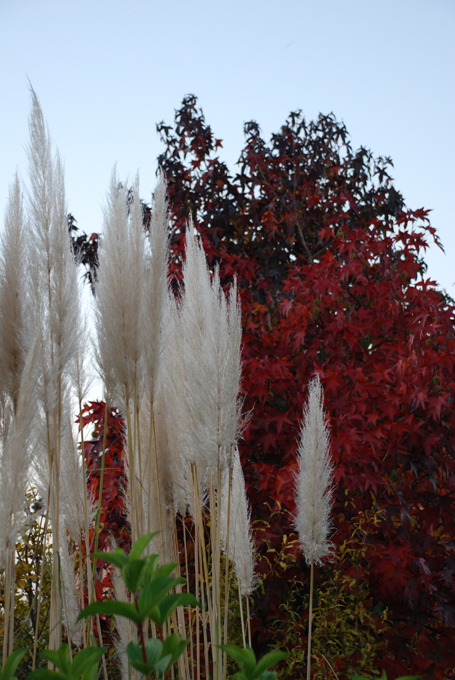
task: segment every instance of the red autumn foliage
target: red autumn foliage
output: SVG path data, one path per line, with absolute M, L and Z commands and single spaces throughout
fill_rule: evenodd
M 127 523 L 123 491 L 127 487 L 126 458 L 124 443 L 124 420 L 115 408 L 110 408 L 107 421 L 105 450 L 104 471 L 97 550 L 110 551 L 113 540 L 119 547 L 128 550 L 131 545 L 130 531 Z M 98 508 L 106 409 L 105 402 L 92 402 L 84 405 L 82 413 L 82 425 L 85 429 L 89 425 L 93 426 L 90 440 L 84 442 L 84 454 L 87 473 L 87 489 Z M 95 587 L 97 601 L 110 594 L 113 586 L 109 564 L 97 561 L 98 572 Z M 94 539 L 94 526 L 90 531 L 90 551 L 95 550 Z
M 336 465 L 335 548 L 348 537 L 353 516 L 372 509 L 384 517 L 366 538 L 368 571 L 373 604 L 388 609 L 386 653 L 376 662 L 390 677 L 411 671 L 442 679 L 447 668 L 455 667 L 455 510 L 454 303 L 426 278 L 422 254 L 432 241 L 439 242 L 425 210 L 408 210 L 390 178 L 391 159 L 375 158 L 367 149 L 352 150 L 346 128 L 330 114 L 308 124 L 299 112 L 292 113 L 280 131 L 266 144 L 256 123 L 245 124 L 246 141 L 234 177 L 216 154 L 221 142 L 215 138 L 191 95 L 176 113 L 175 127 L 158 125 L 165 150 L 158 160 L 167 174 L 172 227 L 172 271 L 179 278 L 185 228 L 190 213 L 202 237 L 210 264 L 219 263 L 222 282 L 229 283 L 236 274 L 242 303 L 243 325 L 243 388 L 246 410 L 253 412 L 240 449 L 254 519 L 262 522 L 261 541 L 278 550 L 284 537 L 292 534 L 293 492 L 296 446 L 307 382 L 317 370 L 323 383 L 332 436 L 332 450 Z M 270 632 L 270 624 L 292 576 L 306 582 L 307 569 L 301 557 L 296 566 L 270 568 L 264 558 L 258 567 L 265 577 L 264 596 L 254 602 L 256 647 L 281 641 Z M 406 643 L 418 639 L 417 649 L 411 653 Z M 346 670 L 341 661 L 336 671 Z

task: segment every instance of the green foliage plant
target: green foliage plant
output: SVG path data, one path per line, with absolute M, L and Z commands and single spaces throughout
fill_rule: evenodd
M 324 567 L 319 574 L 318 593 L 314 608 L 315 624 L 313 631 L 313 680 L 325 680 L 333 677 L 331 666 L 338 672 L 356 672 L 373 674 L 377 666 L 377 660 L 387 650 L 383 633 L 388 629 L 387 610 L 383 610 L 379 603 L 373 602 L 369 587 L 369 563 L 366 556 L 366 538 L 382 520 L 382 513 L 376 510 L 358 513 L 353 519 L 350 536 L 338 546 L 332 562 Z M 292 656 L 281 672 L 281 680 L 292 680 L 305 669 L 306 661 L 307 612 L 309 604 L 308 586 L 297 577 L 292 577 L 288 592 L 279 606 L 279 614 L 275 614 L 272 624 L 276 647 L 286 650 L 292 650 Z M 293 550 L 287 549 L 287 543 L 293 544 L 292 539 L 284 544 L 282 552 L 273 555 L 273 563 L 280 563 L 293 573 L 295 560 Z
M 50 650 L 41 652 L 40 656 L 59 669 L 55 670 L 48 668 L 39 668 L 35 670 L 28 676 L 28 680 L 72 680 L 95 680 L 97 673 L 100 658 L 107 651 L 105 648 L 94 646 L 87 647 L 81 650 L 71 660 L 70 651 L 68 645 L 62 644 L 58 650 Z
M 22 649 L 22 648 L 14 651 L 10 654 L 6 660 L 2 670 L 0 670 L 0 680 L 17 680 L 16 672 L 19 664 L 27 652 L 27 649 Z
M 113 553 L 97 552 L 92 555 L 117 567 L 124 582 L 131 595 L 131 602 L 108 600 L 90 603 L 79 615 L 79 619 L 98 614 L 104 614 L 124 617 L 136 625 L 139 643 L 132 641 L 128 644 L 126 651 L 130 665 L 146 677 L 150 677 L 154 671 L 157 678 L 162 678 L 169 668 L 174 665 L 187 646 L 189 640 L 182 640 L 178 633 L 172 633 L 163 640 L 148 636 L 148 620 L 152 621 L 161 631 L 163 636 L 165 623 L 177 607 L 188 605 L 198 607 L 198 602 L 193 594 L 168 592 L 186 581 L 182 578 L 176 578 L 170 575 L 178 565 L 174 562 L 157 567 L 159 556 L 155 554 L 144 557 L 140 557 L 157 532 L 152 532 L 140 537 L 134 542 L 128 555 L 119 547 Z
M 127 646 L 126 651 L 130 666 L 146 678 L 154 677 L 161 680 L 182 655 L 189 641 L 184 639 L 176 632 L 167 633 L 170 629 L 166 624 L 176 608 L 185 605 L 200 606 L 193 594 L 172 591 L 185 580 L 171 575 L 177 564 L 171 563 L 158 566 L 158 554 L 141 556 L 157 532 L 153 532 L 136 539 L 128 555 L 121 547 L 110 553 L 98 552 L 92 556 L 116 566 L 131 595 L 130 601 L 107 600 L 90 603 L 79 615 L 79 619 L 104 614 L 124 617 L 136 625 L 138 644 L 132 639 Z M 108 649 L 97 646 L 90 646 L 81 650 L 72 657 L 70 647 L 63 643 L 57 650 L 42 651 L 40 657 L 48 662 L 48 667 L 36 669 L 26 676 L 28 680 L 95 680 L 98 672 L 99 661 Z M 271 666 L 287 658 L 288 653 L 274 650 L 257 660 L 253 650 L 233 645 L 221 645 L 218 647 L 235 661 L 240 670 L 230 677 L 234 680 L 276 680 L 276 673 L 268 670 Z M 26 653 L 27 649 L 17 649 L 6 659 L 0 680 L 17 680 L 15 673 L 20 662 Z M 151 621 L 154 625 L 154 635 L 149 635 Z
M 240 670 L 232 676 L 232 680 L 276 680 L 277 676 L 276 672 L 268 671 L 271 666 L 283 660 L 289 656 L 286 652 L 272 651 L 266 654 L 258 661 L 252 649 L 248 648 L 242 648 L 232 645 L 221 645 L 221 649 L 227 653 L 237 664 Z
M 387 627 L 387 611 L 381 611 L 380 607 L 375 608 L 369 589 L 369 566 L 365 559 L 366 548 L 355 535 L 343 542 L 331 568 L 327 568 L 327 577 L 320 587 L 316 612 L 318 619 L 317 628 L 315 632 L 315 646 L 319 651 L 319 665 L 321 674 L 325 664 L 324 655 L 334 664 L 336 659 L 344 659 L 345 670 L 355 670 L 370 673 L 374 670 L 375 662 L 384 651 L 385 645 L 381 635 Z M 354 520 L 354 534 L 356 520 Z
M 25 649 L 19 660 L 14 672 L 21 680 L 31 668 L 31 654 L 28 650 L 33 648 L 35 637 L 40 648 L 46 648 L 49 638 L 49 605 L 51 586 L 52 553 L 51 530 L 46 522 L 41 503 L 36 488 L 32 487 L 28 491 L 25 505 L 26 519 L 15 548 L 15 570 L 14 637 L 16 652 L 21 648 Z M 0 606 L 0 639 L 5 635 L 4 609 Z M 3 572 L 0 576 L 0 602 L 4 602 L 5 577 Z M 41 591 L 40 605 L 38 608 L 38 596 Z

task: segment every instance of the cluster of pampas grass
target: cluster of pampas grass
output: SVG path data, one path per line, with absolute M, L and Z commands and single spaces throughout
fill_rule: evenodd
M 74 502 L 62 493 L 62 475 L 65 457 L 74 455 L 74 449 L 66 446 L 69 414 L 72 410 L 70 390 L 72 363 L 79 343 L 80 311 L 76 265 L 68 238 L 67 211 L 62 164 L 58 155 L 52 155 L 51 142 L 37 96 L 32 89 L 32 110 L 30 118 L 29 169 L 30 188 L 28 201 L 29 209 L 27 264 L 28 278 L 26 345 L 31 346 L 36 342 L 37 352 L 34 368 L 34 382 L 37 410 L 34 426 L 36 437 L 35 453 L 33 461 L 34 478 L 41 495 L 47 504 L 52 531 L 53 561 L 50 624 L 50 649 L 60 647 L 62 634 L 62 607 L 60 581 L 60 564 L 68 564 L 66 536 L 61 536 L 60 528 Z M 79 475 L 79 486 L 84 479 Z
M 0 566 L 4 567 L 7 598 L 5 614 L 4 658 L 13 645 L 14 573 L 15 544 L 24 526 L 26 491 L 31 483 L 38 489 L 52 534 L 52 582 L 50 616 L 50 647 L 56 649 L 61 645 L 63 619 L 68 633 L 74 634 L 75 640 L 81 642 L 81 628 L 74 625 L 80 609 L 80 598 L 76 591 L 73 558 L 69 551 L 67 531 L 78 544 L 94 513 L 87 494 L 84 467 L 73 436 L 74 405 L 73 396 L 74 381 L 76 361 L 83 353 L 78 275 L 68 232 L 63 170 L 58 154 L 53 154 L 49 135 L 37 96 L 31 87 L 30 141 L 28 146 L 29 182 L 24 203 L 19 177 L 15 178 L 10 191 L 1 246 L 0 295 L 0 388 L 1 426 Z M 36 607 L 39 613 L 41 593 L 36 592 Z
M 201 240 L 191 222 L 187 226 L 182 288 L 174 295 L 168 283 L 169 233 L 165 178 L 161 173 L 154 196 L 150 231 L 144 229 L 138 177 L 130 191 L 113 170 L 107 197 L 95 295 L 97 341 L 95 353 L 108 407 L 117 406 L 125 417 L 128 470 L 127 506 L 133 542 L 141 535 L 158 531 L 148 550 L 161 554 L 161 562 L 175 561 L 179 573 L 178 528 L 183 527 L 185 572 L 189 582 L 188 532 L 193 543 L 196 596 L 206 603 L 199 614 L 178 608 L 160 634 L 176 631 L 191 640 L 188 655 L 179 660 L 179 678 L 202 678 L 201 656 L 217 680 L 226 677 L 226 658 L 219 645 L 228 641 L 230 579 L 235 572 L 238 585 L 243 641 L 251 646 L 249 599 L 255 587 L 255 565 L 250 513 L 238 448 L 243 425 L 241 390 L 241 312 L 235 280 L 226 292 L 221 285 L 218 269 L 210 273 Z M 75 647 L 90 645 L 93 626 L 75 625 L 86 585 L 90 602 L 95 596 L 96 560 L 81 559 L 97 546 L 102 501 L 106 432 L 102 457 L 99 497 L 95 500 L 87 495 L 85 468 L 72 427 L 75 403 L 81 413 L 90 377 L 86 366 L 92 344 L 81 311 L 80 284 L 68 233 L 63 170 L 58 154 L 54 154 L 37 95 L 31 88 L 29 186 L 25 208 L 18 176 L 11 185 L 0 254 L 0 569 L 4 570 L 5 594 L 3 659 L 12 651 L 14 637 L 15 547 L 24 522 L 24 501 L 28 484 L 37 487 L 52 534 L 52 577 L 49 648 L 58 649 L 64 634 Z M 296 528 L 306 560 L 311 567 L 310 627 L 307 677 L 310 673 L 313 567 L 330 552 L 331 466 L 321 384 L 317 377 L 310 385 L 298 451 L 299 469 L 296 486 Z M 117 624 L 118 650 L 124 650 L 132 634 L 128 626 Z M 122 661 L 121 677 L 130 677 L 131 669 Z M 75 574 L 74 549 L 80 556 L 77 578 Z M 95 527 L 95 545 L 89 545 L 90 528 Z M 132 594 L 118 590 L 117 597 L 129 600 Z M 39 620 L 40 593 L 35 594 Z M 39 642 L 35 634 L 34 660 Z
M 182 291 L 175 297 L 169 288 L 167 279 L 168 229 L 164 178 L 161 174 L 154 197 L 151 233 L 144 233 L 137 181 L 128 203 L 126 184 L 120 184 L 114 173 L 108 196 L 96 294 L 99 368 L 106 388 L 106 398 L 121 408 L 126 420 L 126 437 L 129 473 L 128 506 L 133 540 L 145 533 L 160 531 L 151 544 L 151 550 L 161 553 L 163 561 L 177 560 L 177 522 L 191 517 L 195 530 L 197 585 L 205 582 L 208 602 L 207 619 L 213 642 L 222 643 L 221 568 L 221 499 L 226 477 L 230 478 L 233 455 L 241 431 L 240 364 L 241 322 L 237 291 L 234 284 L 227 295 L 222 291 L 217 270 L 210 275 L 202 245 L 191 224 L 187 229 Z M 222 677 L 220 651 L 212 643 L 210 649 L 216 677 Z M 252 578 L 253 569 L 252 543 L 251 539 L 244 544 Z M 204 533 L 206 512 L 210 514 L 210 545 L 205 544 Z M 179 610 L 173 625 L 180 631 L 185 617 Z M 242 516 L 245 526 L 242 532 L 249 534 L 250 520 L 247 510 Z M 198 625 L 196 636 L 203 631 Z M 241 564 L 238 553 L 235 563 Z
M 22 193 L 17 174 L 10 189 L 3 234 L 1 240 L 0 265 L 0 474 L 0 569 L 5 569 L 5 584 L 3 658 L 12 651 L 13 635 L 15 579 L 14 560 L 15 546 L 25 519 L 24 510 L 24 498 L 27 487 L 27 478 L 23 471 L 30 468 L 31 450 L 28 439 L 30 432 L 29 423 L 33 416 L 33 402 L 31 394 L 30 358 L 27 363 L 22 344 L 24 321 L 24 281 L 25 267 L 23 256 L 25 223 Z

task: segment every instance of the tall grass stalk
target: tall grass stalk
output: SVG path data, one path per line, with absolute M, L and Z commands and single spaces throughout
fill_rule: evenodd
M 222 576 L 221 571 L 221 497 L 222 481 L 229 470 L 232 446 L 237 442 L 241 428 L 241 403 L 239 399 L 240 368 L 240 340 L 241 336 L 240 315 L 236 287 L 232 287 L 228 297 L 222 291 L 217 270 L 211 277 L 208 269 L 204 251 L 190 223 L 186 231 L 185 260 L 183 268 L 183 291 L 178 306 L 170 305 L 167 350 L 165 359 L 168 379 L 169 408 L 176 416 L 179 427 L 178 448 L 182 457 L 181 468 L 187 471 L 186 484 L 189 510 L 195 524 L 196 583 L 200 582 L 202 587 L 200 596 L 207 599 L 207 613 L 211 642 L 209 651 L 204 637 L 205 656 L 210 651 L 215 679 L 223 676 L 223 660 L 218 646 L 223 640 L 223 609 L 221 605 Z M 204 539 L 207 513 L 210 530 L 207 545 Z M 199 644 L 199 629 L 196 627 L 197 647 Z
M 30 186 L 29 203 L 30 222 L 28 268 L 29 281 L 28 334 L 29 347 L 32 340 L 39 344 L 35 377 L 42 430 L 41 446 L 36 449 L 44 455 L 35 460 L 37 482 L 48 492 L 43 495 L 47 499 L 50 515 L 54 550 L 50 618 L 50 649 L 56 649 L 61 645 L 62 615 L 58 563 L 61 546 L 60 527 L 61 481 L 64 429 L 64 416 L 69 398 L 68 384 L 70 363 L 76 349 L 78 333 L 78 306 L 75 295 L 78 290 L 76 268 L 69 240 L 62 164 L 58 156 L 53 157 L 50 141 L 39 102 L 34 91 L 31 87 L 32 109 L 29 123 L 30 141 L 28 149 Z
M 83 493 L 83 513 L 81 530 L 77 536 L 73 536 L 74 540 L 79 539 L 79 570 L 81 587 L 80 592 L 82 609 L 84 604 L 83 598 L 84 590 L 82 586 L 85 577 L 87 585 L 88 603 L 93 600 L 94 588 L 90 558 L 90 529 L 96 517 L 96 499 L 88 493 L 86 476 L 85 455 L 85 442 L 83 420 L 83 402 L 87 395 L 92 381 L 92 377 L 89 372 L 87 366 L 88 349 L 91 345 L 88 327 L 85 319 L 81 317 L 79 341 L 72 364 L 71 377 L 75 391 L 78 407 L 79 431 L 80 435 L 79 442 L 82 459 L 80 467 L 80 482 Z M 91 631 L 85 623 L 84 636 L 84 646 L 88 645 L 90 641 Z M 85 565 L 83 561 L 83 544 L 85 549 Z
M 33 401 L 30 397 L 31 381 L 29 360 L 27 373 L 24 377 L 25 350 L 23 343 L 24 307 L 24 267 L 23 256 L 25 219 L 21 187 L 17 174 L 10 188 L 5 216 L 5 225 L 1 240 L 0 261 L 0 470 L 0 569 L 5 569 L 5 598 L 4 609 L 5 631 L 3 643 L 3 659 L 12 652 L 14 635 L 15 561 L 14 555 L 16 542 L 25 518 L 24 501 L 29 471 L 31 451 L 28 441 L 29 423 L 32 416 Z
M 332 547 L 329 538 L 332 526 L 330 515 L 333 502 L 333 466 L 330 456 L 330 438 L 323 405 L 323 392 L 319 377 L 317 376 L 308 384 L 308 400 L 304 408 L 298 451 L 298 470 L 295 489 L 297 513 L 294 520 L 300 543 L 305 559 L 310 568 L 310 594 L 307 672 L 307 680 L 310 680 L 311 668 L 311 651 L 313 604 L 314 564 L 322 563 L 322 559 L 330 554 Z
M 136 496 L 141 493 L 138 485 L 137 456 L 138 432 L 136 416 L 138 412 L 142 390 L 141 347 L 142 278 L 145 270 L 145 255 L 142 222 L 137 219 L 137 181 L 133 195 L 133 206 L 129 205 L 127 188 L 119 183 L 114 169 L 111 180 L 104 217 L 104 229 L 99 258 L 99 279 L 96 286 L 96 322 L 98 342 L 98 362 L 106 393 L 106 403 L 116 403 L 121 409 L 127 422 L 127 444 L 129 475 L 130 515 L 132 539 L 136 540 L 139 534 L 141 514 Z
M 255 569 L 253 543 L 250 514 L 245 488 L 245 483 L 238 448 L 234 447 L 232 461 L 227 478 L 227 482 L 223 485 L 222 494 L 222 508 L 221 541 L 223 549 L 226 555 L 233 564 L 238 584 L 239 600 L 243 642 L 246 647 L 246 640 L 245 629 L 248 633 L 248 642 L 251 647 L 251 630 L 249 612 L 249 598 L 255 587 Z M 247 614 L 245 623 L 243 613 L 242 596 L 246 601 Z

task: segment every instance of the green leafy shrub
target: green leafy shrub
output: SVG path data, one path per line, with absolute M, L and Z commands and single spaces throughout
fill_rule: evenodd
M 16 547 L 16 569 L 14 617 L 14 639 L 16 648 L 25 648 L 24 654 L 16 656 L 17 662 L 14 672 L 20 680 L 24 678 L 31 668 L 32 651 L 37 630 L 37 647 L 43 649 L 47 647 L 49 636 L 49 606 L 51 583 L 51 560 L 52 550 L 50 529 L 46 524 L 41 502 L 33 486 L 27 493 L 26 511 L 28 518 Z M 0 606 L 0 640 L 4 635 L 4 609 Z M 4 602 L 4 572 L 0 576 L 0 602 Z M 41 592 L 41 602 L 38 612 L 37 597 L 39 587 Z
M 371 673 L 378 667 L 375 660 L 385 653 L 386 645 L 381 635 L 388 626 L 387 611 L 378 603 L 373 602 L 369 587 L 369 563 L 365 560 L 366 550 L 365 542 L 368 531 L 382 520 L 379 512 L 361 513 L 353 520 L 351 536 L 338 546 L 331 561 L 320 573 L 314 610 L 313 631 L 313 680 L 323 680 L 334 677 L 331 667 L 337 671 Z M 297 578 L 292 578 L 288 593 L 279 607 L 280 613 L 272 624 L 277 634 L 277 643 L 284 649 L 292 651 L 292 657 L 283 668 L 280 677 L 284 680 L 291 680 L 307 666 L 308 604 L 309 600 L 308 585 Z M 276 559 L 292 568 L 293 562 L 285 552 Z
M 244 649 L 233 645 L 222 645 L 221 647 L 237 664 L 240 669 L 236 674 L 232 676 L 232 680 L 276 680 L 277 677 L 276 672 L 269 671 L 269 668 L 285 658 L 289 655 L 278 651 L 273 651 L 266 654 L 258 661 L 252 649 L 248 648 Z

